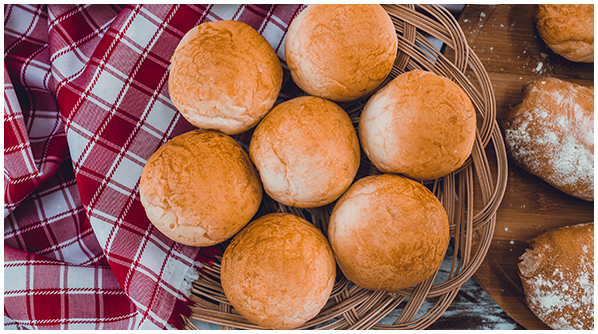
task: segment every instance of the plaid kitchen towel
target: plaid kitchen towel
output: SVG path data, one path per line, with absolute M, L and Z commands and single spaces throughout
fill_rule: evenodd
M 190 247 L 172 242 L 153 227 L 146 216 L 138 195 L 139 178 L 144 164 L 154 151 L 171 138 L 194 128 L 176 110 L 169 98 L 167 88 L 169 60 L 179 41 L 189 29 L 203 22 L 226 19 L 244 21 L 266 37 L 284 63 L 283 42 L 288 24 L 305 6 L 297 5 L 4 5 L 4 301 L 5 329 L 158 329 L 180 327 L 181 315 L 189 314 L 189 288 L 203 262 L 208 264 L 218 252 L 215 248 Z

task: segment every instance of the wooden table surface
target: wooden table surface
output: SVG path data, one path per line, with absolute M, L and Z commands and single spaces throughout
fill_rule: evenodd
M 523 327 L 527 329 L 549 329 L 526 306 L 517 268 L 518 257 L 526 251 L 527 241 L 548 229 L 585 222 L 592 221 L 594 216 L 593 203 L 577 199 L 555 189 L 540 179 L 509 163 L 509 177 L 507 191 L 497 214 L 497 227 L 488 255 L 474 277 L 487 293 L 497 302 L 500 307 Z M 468 43 L 482 62 L 491 79 L 495 92 L 497 107 L 497 120 L 501 128 L 508 111 L 521 102 L 521 89 L 524 83 L 540 77 L 554 77 L 587 86 L 593 86 L 594 76 L 594 65 L 569 61 L 553 53 L 543 42 L 537 32 L 533 20 L 534 5 L 504 5 L 492 6 L 468 5 L 459 16 L 459 23 L 467 37 Z M 495 159 L 489 154 L 492 166 Z

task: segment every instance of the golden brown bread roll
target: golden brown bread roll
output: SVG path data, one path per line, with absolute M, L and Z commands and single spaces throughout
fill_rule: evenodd
M 539 34 L 549 48 L 557 54 L 562 56 L 569 60 L 576 62 L 584 62 L 589 63 L 594 62 L 594 4 L 541 4 L 535 6 L 535 13 L 534 17 L 537 29 Z
M 592 222 L 550 230 L 540 235 L 529 242 L 531 247 L 519 258 L 523 261 L 518 264 L 521 278 L 528 306 L 537 317 L 553 329 L 568 330 L 593 330 L 594 324 L 594 226 Z
M 594 96 L 593 87 L 585 87 L 555 78 L 539 78 L 524 85 L 522 102 L 509 112 L 504 124 L 506 145 L 510 160 L 522 168 L 539 177 L 556 188 L 570 195 L 589 201 L 593 201 L 594 187 L 594 127 Z
M 317 315 L 328 300 L 335 282 L 336 270 L 334 258 L 328 242 L 320 230 L 304 219 L 288 213 L 272 213 L 253 221 L 234 238 L 224 252 L 221 268 L 221 280 L 223 289 L 229 301 L 237 311 L 251 322 L 270 329 L 290 329 L 298 327 Z
M 256 170 L 246 152 L 231 138 L 219 132 L 211 130 L 197 130 L 178 135 L 159 148 L 148 160 L 143 170 L 140 181 L 140 198 L 148 217 L 157 229 L 174 241 L 191 246 L 211 246 L 230 238 L 249 222 L 259 208 L 262 198 L 262 187 Z
M 251 139 L 249 153 L 259 172 L 265 190 L 268 195 L 282 204 L 303 208 L 323 206 L 337 199 L 349 187 L 357 172 L 360 162 L 360 149 L 357 134 L 349 117 L 344 110 L 333 102 L 317 97 L 305 96 L 292 99 L 276 106 L 262 121 L 255 130 Z
M 394 26 L 387 12 L 379 4 L 329 4 L 325 5 L 311 4 L 294 19 L 289 27 L 285 43 L 285 57 L 294 82 L 307 93 L 339 102 L 356 100 L 377 88 L 389 74 L 396 58 L 398 42 Z
M 386 291 L 402 289 L 418 284 L 431 276 L 440 265 L 449 242 L 449 224 L 446 212 L 437 198 L 425 187 L 417 182 L 398 175 L 384 174 L 362 178 L 354 183 L 335 205 L 329 220 L 328 237 L 338 264 L 347 279 L 366 289 Z
M 225 20 L 204 23 L 192 29 L 183 37 L 172 56 L 169 80 L 169 94 L 175 106 L 188 121 L 199 128 L 219 130 L 227 134 L 237 134 L 246 131 L 255 126 L 274 105 L 282 85 L 282 68 L 276 53 L 266 39 L 250 26 L 242 22 Z
M 475 138 L 476 124 L 476 116 L 474 107 L 466 93 L 456 84 L 449 80 L 433 73 L 419 70 L 414 70 L 398 76 L 372 96 L 362 111 L 359 123 L 359 136 L 364 151 L 376 168 L 385 173 L 398 173 L 417 180 L 429 180 L 442 177 L 458 169 L 466 160 L 471 152 Z

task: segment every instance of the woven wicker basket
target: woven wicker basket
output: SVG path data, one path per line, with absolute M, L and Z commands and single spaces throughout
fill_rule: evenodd
M 389 292 L 376 292 L 359 287 L 348 281 L 338 269 L 336 282 L 328 302 L 317 316 L 300 328 L 335 329 L 422 329 L 432 324 L 446 310 L 457 294 L 462 284 L 472 276 L 485 257 L 494 233 L 496 213 L 505 192 L 507 177 L 507 161 L 505 147 L 496 121 L 495 99 L 489 77 L 480 61 L 466 43 L 465 37 L 453 16 L 441 6 L 429 5 L 384 5 L 395 25 L 398 38 L 398 56 L 387 82 L 401 73 L 415 69 L 427 70 L 448 78 L 460 85 L 472 100 L 478 115 L 478 132 L 471 156 L 459 170 L 440 179 L 424 183 L 439 199 L 445 208 L 449 217 L 451 238 L 450 251 L 446 253 L 445 262 L 450 261 L 450 270 L 446 278 L 437 276 L 438 270 L 432 277 L 412 288 Z M 205 266 L 191 289 L 192 310 L 191 319 L 220 325 L 224 329 L 261 329 L 237 313 L 226 299 L 219 281 L 220 264 L 219 259 L 214 264 Z M 316 209 L 299 209 L 282 205 L 265 196 L 258 215 L 274 212 L 289 212 L 307 219 L 326 234 L 328 222 L 334 203 Z M 369 96 L 351 103 L 340 104 L 348 113 L 356 127 L 362 109 Z M 443 55 L 426 39 L 425 35 L 431 35 L 444 42 L 454 56 L 450 61 Z M 363 153 L 362 162 L 356 178 L 379 173 Z M 486 155 L 487 150 L 496 158 L 494 177 Z M 186 319 L 186 329 L 197 329 L 193 323 Z M 384 324 L 379 323 L 384 317 Z

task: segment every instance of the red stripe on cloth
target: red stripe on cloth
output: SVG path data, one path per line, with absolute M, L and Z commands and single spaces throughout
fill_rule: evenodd
M 135 74 L 134 72 L 135 77 L 133 82 L 139 83 L 144 86 L 150 89 L 157 87 L 161 87 L 163 83 L 161 83 L 163 75 L 159 75 L 160 73 L 165 74 L 168 68 L 168 63 L 164 63 L 160 64 L 148 57 L 139 65 L 139 68 Z
M 137 311 L 122 290 L 110 270 L 86 266 L 68 265 L 60 261 L 50 260 L 43 257 L 5 246 L 4 251 L 5 271 L 12 271 L 15 275 L 15 279 L 22 277 L 22 286 L 17 282 L 5 281 L 5 315 L 28 329 L 59 329 L 78 324 L 93 324 L 99 322 L 108 324 L 107 328 L 120 329 L 128 329 L 128 319 L 136 316 Z M 111 306 L 105 309 L 101 318 L 97 318 L 95 310 L 91 309 L 96 298 L 100 299 L 102 304 Z M 56 280 L 63 282 L 63 288 L 53 284 Z M 74 317 L 68 316 L 68 310 L 77 313 Z M 73 283 L 77 287 L 67 287 L 68 283 Z M 24 288 L 15 289 L 16 285 Z M 79 273 L 72 276 L 72 272 Z
M 4 49 L 4 54 L 5 58 L 12 51 L 24 41 L 32 38 L 29 36 L 31 32 L 35 27 L 38 20 L 46 18 L 43 16 L 44 10 L 44 5 L 38 5 L 33 14 L 33 20 L 27 22 L 28 26 L 23 32 L 19 38 Z
M 73 264 L 88 263 L 103 263 L 104 256 L 95 236 L 80 200 L 71 163 L 67 160 L 61 166 L 59 171 L 42 184 L 24 201 L 16 209 L 12 214 L 5 219 L 4 241 L 5 245 L 39 255 L 43 255 L 56 259 L 62 254 L 63 260 Z M 35 242 L 27 242 L 27 240 L 35 240 Z
M 65 118 L 65 129 L 67 132 L 76 113 L 79 111 L 82 104 L 89 95 L 91 91 L 98 82 L 98 78 L 105 66 L 107 61 L 112 57 L 115 47 L 131 25 L 134 19 L 139 12 L 141 6 L 136 6 L 132 11 L 131 15 L 127 16 L 127 22 L 119 32 L 118 30 L 112 39 L 110 34 L 106 34 L 96 49 L 94 53 L 99 54 L 98 50 L 105 50 L 102 52 L 97 65 L 98 69 L 94 73 L 93 78 L 91 82 L 83 93 L 68 112 L 68 114 Z M 77 161 L 73 163 L 77 166 Z M 104 45 L 108 46 L 104 49 Z M 93 56 L 91 60 L 95 59 Z
M 267 20 L 270 12 L 275 5 L 263 5 L 247 5 L 244 7 L 242 12 L 236 14 L 237 16 L 235 19 L 246 23 L 252 27 L 257 31 L 261 33 L 263 32 L 262 27 Z
M 174 41 L 174 45 L 168 48 L 174 50 L 173 46 L 176 47 L 180 39 L 192 28 L 197 25 L 200 20 L 204 18 L 208 12 L 206 9 L 210 9 L 211 5 L 204 7 L 197 8 L 194 6 L 185 5 L 181 5 L 181 8 L 174 13 L 174 15 L 165 29 L 172 34 L 178 37 L 178 40 Z
M 203 266 L 210 266 L 216 261 L 217 257 L 221 257 L 224 252 L 224 247 L 221 245 L 217 245 L 212 247 L 206 248 L 208 247 L 201 248 L 197 255 L 195 259 L 196 263 L 201 263 L 202 266 L 195 266 L 195 269 L 200 272 L 204 272 Z
M 173 325 L 176 329 L 180 330 L 184 330 L 185 323 L 183 317 L 189 318 L 191 315 L 191 309 L 187 306 L 191 304 L 191 300 L 187 297 L 184 301 L 180 300 L 176 300 L 173 311 L 168 321 L 169 324 Z
M 58 126 L 58 110 L 54 96 L 47 91 L 45 79 L 50 68 L 47 64 L 47 22 L 44 6 L 37 6 L 34 11 L 30 6 L 10 6 L 11 15 L 5 20 L 5 29 L 14 32 L 22 32 L 22 35 L 5 49 L 5 142 L 9 144 L 5 146 L 5 215 L 11 212 L 17 206 L 40 184 L 56 172 L 68 153 L 68 148 Z M 39 136 L 35 130 L 40 129 L 37 124 L 53 124 L 52 131 Z M 18 19 L 31 14 L 31 21 L 21 23 Z M 35 116 L 42 111 L 46 116 Z M 38 120 L 45 117 L 53 121 Z

